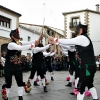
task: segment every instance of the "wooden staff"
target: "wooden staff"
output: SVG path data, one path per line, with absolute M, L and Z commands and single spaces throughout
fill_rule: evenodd
M 50 37 L 49 36 L 45 30 L 44 28 L 43 33 L 46 37 Z
M 43 20 L 42 30 L 40 36 L 43 36 L 44 25 L 45 19 L 45 4 L 43 2 L 44 9 Z

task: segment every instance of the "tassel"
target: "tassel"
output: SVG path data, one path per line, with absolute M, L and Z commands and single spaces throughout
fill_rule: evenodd
M 78 67 L 79 68 L 81 68 L 80 64 Z
M 90 73 L 87 68 L 88 68 L 88 65 L 86 63 L 86 76 L 90 76 Z
M 2 97 L 4 100 L 7 99 L 7 95 L 6 88 L 5 88 L 3 89 L 2 90 Z
M 86 76 L 90 76 L 90 72 L 86 69 Z
M 73 64 L 76 65 L 74 61 L 73 60 Z

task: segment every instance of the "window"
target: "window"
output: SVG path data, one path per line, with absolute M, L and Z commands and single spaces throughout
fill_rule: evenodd
M 31 39 L 28 35 L 28 41 L 32 40 Z
M 54 32 L 53 32 L 51 34 L 54 38 Z
M 51 31 L 47 30 L 47 33 L 50 37 L 50 32 Z
M 0 15 L 0 26 L 1 26 L 5 27 L 10 28 L 10 25 L 11 19 L 5 17 Z
M 79 24 L 80 20 L 79 17 L 75 17 L 77 18 L 72 18 L 72 23 L 73 27 L 75 27 Z

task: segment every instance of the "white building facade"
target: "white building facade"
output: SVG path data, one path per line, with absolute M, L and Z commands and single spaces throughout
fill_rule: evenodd
M 22 15 L 18 13 L 7 8 L 0 5 L 0 53 L 8 51 L 7 50 L 7 46 L 8 44 L 11 40 L 9 35 L 11 30 L 13 30 L 17 28 L 19 28 L 20 36 L 21 37 L 23 41 L 27 41 L 27 42 L 32 40 L 36 40 L 38 39 L 40 34 L 42 30 L 42 28 L 43 26 L 39 25 L 30 24 L 26 23 L 19 23 L 19 19 L 21 16 Z M 44 28 L 48 35 L 59 38 L 64 38 L 64 31 L 53 27 L 48 26 L 44 26 L 45 27 Z M 51 49 L 55 50 L 56 48 L 57 52 L 57 55 L 60 56 L 62 55 L 60 50 L 59 47 L 54 45 L 55 46 L 53 46 L 49 49 L 53 50 Z M 32 57 L 32 50 L 25 50 L 27 51 L 22 51 L 22 55 L 26 55 L 25 56 L 29 55 L 29 56 L 31 55 Z M 43 45 L 47 45 L 48 43 L 48 38 L 44 35 L 43 39 L 42 41 Z
M 8 44 L 11 40 L 9 35 L 11 30 L 16 29 L 19 25 L 19 17 L 22 15 L 9 9 L 0 5 L 0 49 L 1 47 L 0 52 L 4 52 L 3 51 L 5 52 L 6 50 L 5 45 L 5 43 L 7 47 L 7 42 Z
M 100 24 L 100 12 L 94 11 L 87 9 L 83 10 L 70 12 L 67 12 L 63 13 L 64 17 L 64 30 L 67 38 L 72 38 L 75 33 L 75 28 L 79 23 L 80 21 L 82 25 L 83 24 L 89 25 L 88 26 L 88 33 L 87 33 L 90 38 L 92 41 L 94 49 L 94 52 L 96 56 L 100 54 L 100 46 L 99 48 L 100 44 L 100 26 L 99 28 Z
M 38 39 L 40 34 L 37 34 L 36 30 L 35 32 L 30 29 L 26 27 L 21 27 L 19 24 L 19 17 L 22 15 L 9 9 L 0 5 L 0 52 L 3 53 L 1 52 L 6 52 L 7 50 L 7 45 L 11 40 L 9 35 L 11 30 L 13 30 L 17 28 L 19 28 L 20 34 L 21 38 L 22 36 L 23 41 L 29 41 Z M 26 55 L 24 56 L 31 55 L 32 57 L 32 51 L 30 50 L 25 50 L 27 51 L 22 51 L 22 55 Z M 45 38 L 43 38 L 43 44 L 45 44 Z M 5 45 L 6 43 L 6 47 Z

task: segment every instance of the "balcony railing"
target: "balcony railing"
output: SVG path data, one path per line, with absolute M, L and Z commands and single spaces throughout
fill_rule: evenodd
M 71 28 L 75 28 L 81 23 L 79 22 L 73 22 L 75 23 L 71 22 L 69 24 L 70 29 Z

